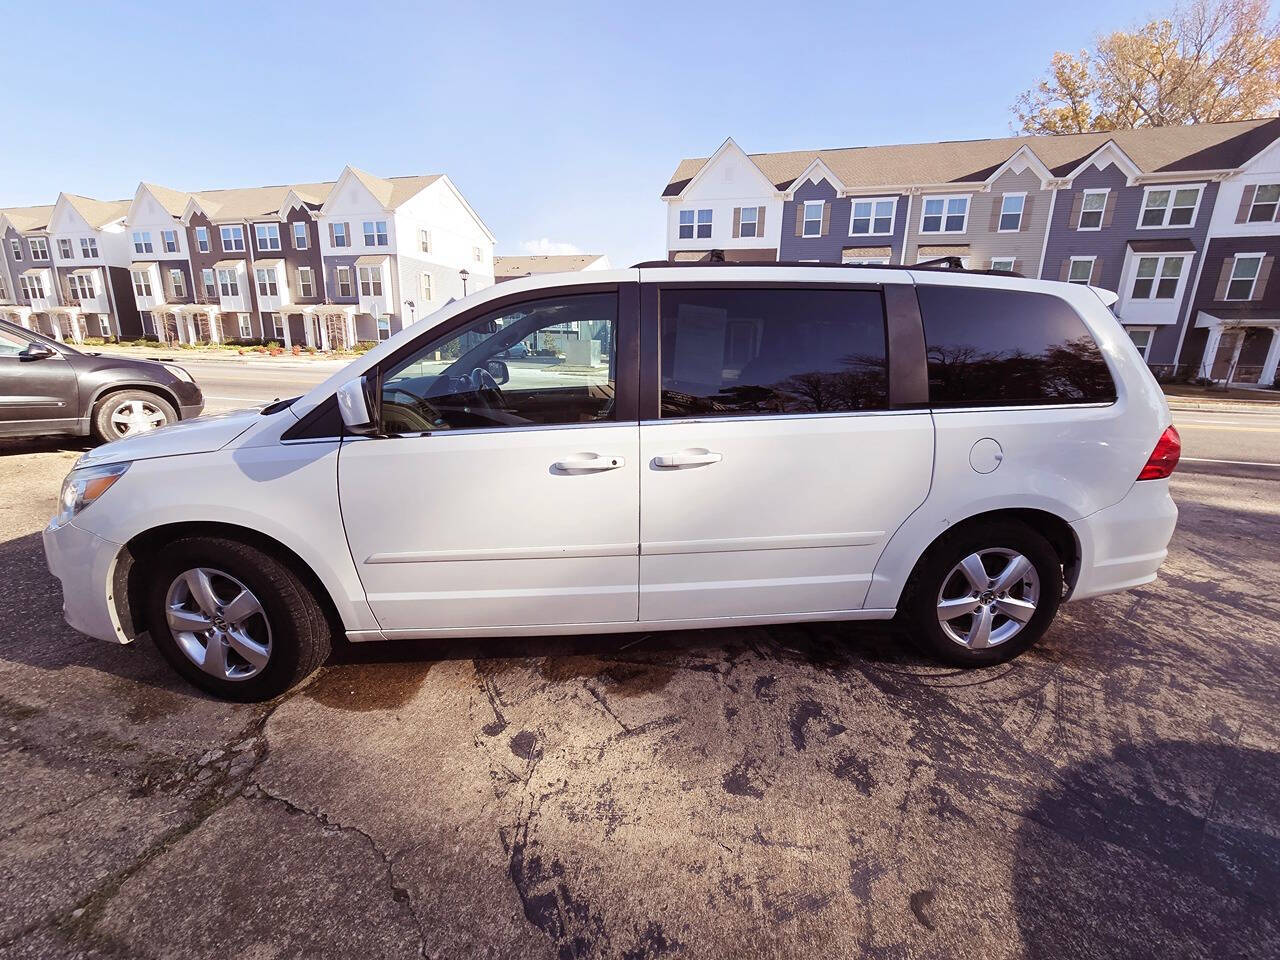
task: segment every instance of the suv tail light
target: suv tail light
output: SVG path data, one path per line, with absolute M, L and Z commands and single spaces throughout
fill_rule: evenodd
M 1138 475 L 1137 480 L 1163 479 L 1169 477 L 1179 462 L 1181 450 L 1181 443 L 1179 434 L 1175 427 L 1171 425 L 1162 434 L 1148 460 Z

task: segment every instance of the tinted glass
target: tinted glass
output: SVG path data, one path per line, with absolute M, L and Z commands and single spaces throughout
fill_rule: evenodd
M 388 433 L 416 433 L 460 429 L 486 429 L 602 422 L 613 420 L 617 314 L 616 293 L 556 297 L 526 303 L 481 317 L 460 330 L 430 341 L 382 378 L 382 414 Z
M 888 387 L 884 308 L 879 290 L 765 289 L 667 290 L 661 294 L 662 417 L 769 415 L 841 412 L 887 407 Z
M 1115 387 L 1099 349 L 1074 309 L 1056 296 L 1036 293 L 921 284 L 917 288 L 927 347 L 931 404 L 941 407 L 1114 401 Z

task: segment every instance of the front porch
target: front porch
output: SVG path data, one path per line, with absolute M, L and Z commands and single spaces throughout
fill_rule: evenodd
M 1229 387 L 1233 385 L 1272 388 L 1277 381 L 1277 369 L 1280 365 L 1280 318 L 1219 318 L 1202 311 L 1197 318 L 1195 327 L 1207 329 L 1207 336 L 1197 376 Z

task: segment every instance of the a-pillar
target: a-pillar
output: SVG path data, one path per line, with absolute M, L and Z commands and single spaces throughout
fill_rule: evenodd
M 1261 375 L 1258 381 L 1259 385 L 1270 386 L 1277 380 L 1277 369 L 1280 364 L 1280 327 L 1272 329 L 1271 343 L 1265 358 Z

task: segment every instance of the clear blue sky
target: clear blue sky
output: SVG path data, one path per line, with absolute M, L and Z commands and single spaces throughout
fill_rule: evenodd
M 1038 79 L 1055 49 L 1078 49 L 1099 32 L 1129 26 L 1165 5 L 1118 0 L 1049 4 L 1022 2 L 876 4 L 713 2 L 614 4 L 503 3 L 431 4 L 219 2 L 188 10 L 183 3 L 13 3 L 5 21 L 6 131 L 0 151 L 0 206 L 50 203 L 61 189 L 106 199 L 131 196 L 140 179 L 190 190 L 330 179 L 348 162 L 380 175 L 447 172 L 498 237 L 498 253 L 516 253 L 545 241 L 608 254 L 617 266 L 663 254 L 662 188 L 680 157 L 708 155 L 730 134 L 749 152 L 1008 135 L 1012 99 Z

